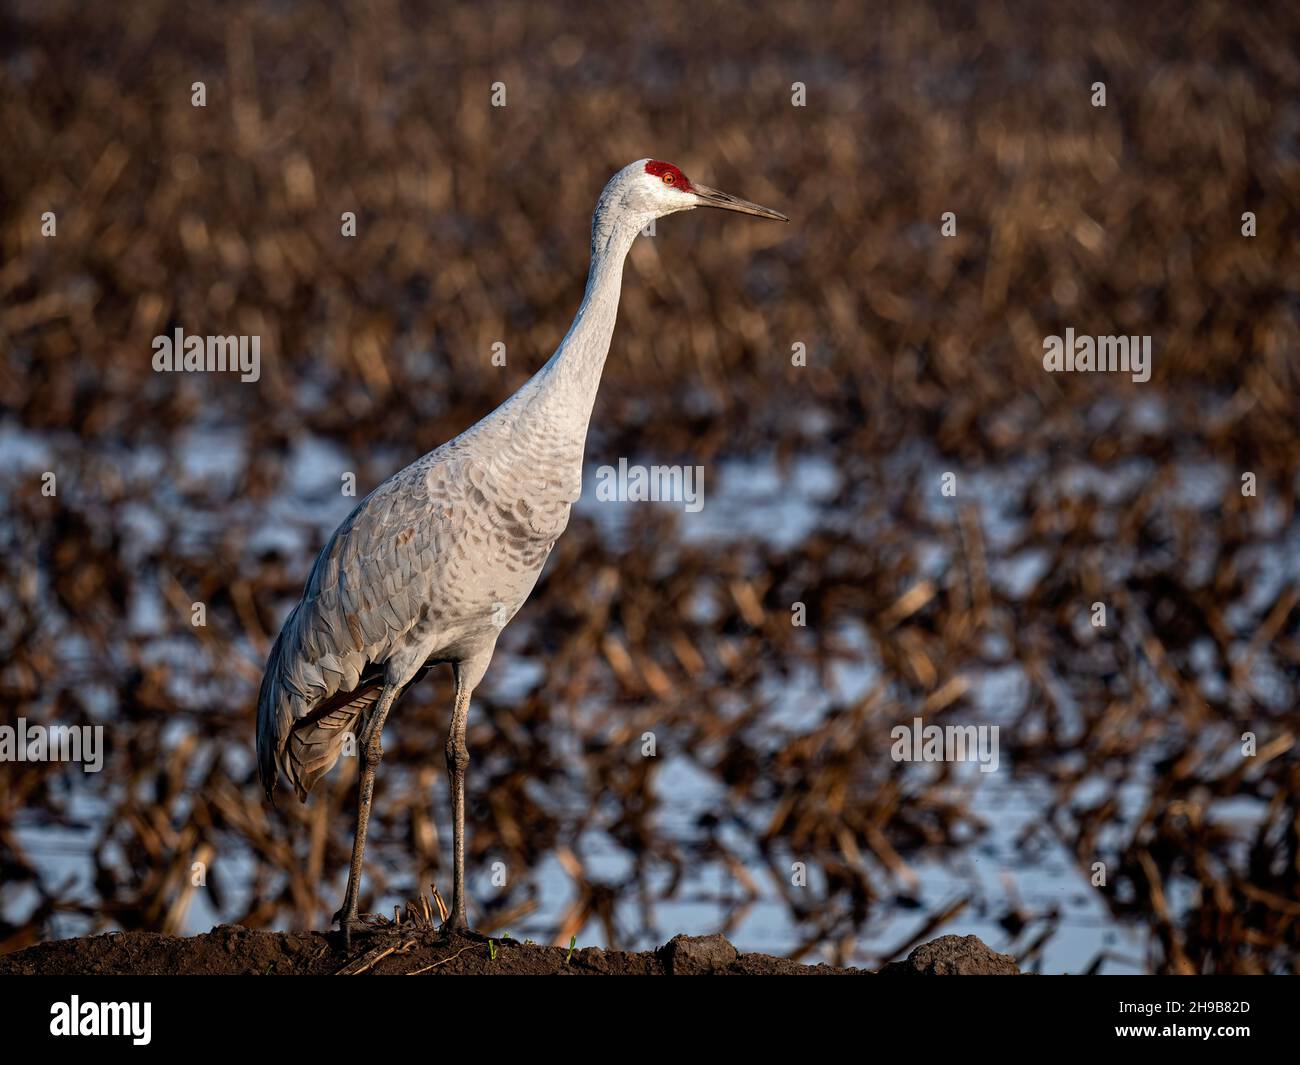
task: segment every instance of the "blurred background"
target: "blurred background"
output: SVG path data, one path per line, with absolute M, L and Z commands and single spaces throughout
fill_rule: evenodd
M 742 949 L 873 966 L 940 932 L 974 933 L 1042 972 L 1292 972 L 1300 968 L 1300 518 L 1300 370 L 1300 7 L 1294 4 L 751 4 L 480 4 L 5 0 L 0 18 L 0 723 L 104 724 L 105 771 L 46 763 L 0 763 L 0 949 L 113 928 L 194 932 L 228 920 L 258 927 L 325 927 L 341 898 L 354 823 L 355 763 L 345 758 L 304 807 L 284 791 L 273 811 L 257 786 L 252 746 L 256 690 L 267 649 L 327 535 L 355 503 L 339 487 L 354 472 L 359 494 L 488 412 L 545 361 L 567 328 L 585 283 L 591 208 L 609 175 L 643 155 L 793 216 L 784 227 L 702 212 L 668 218 L 633 247 L 587 460 L 702 464 L 706 506 L 595 503 L 592 478 L 533 598 L 505 633 L 471 716 L 468 833 L 472 923 L 519 938 L 645 948 L 679 932 L 724 932 Z M 451 877 L 443 749 L 452 693 L 442 670 L 406 696 L 387 725 L 363 903 L 381 911 Z M 928 723 L 1000 725 L 1001 768 L 893 762 L 889 729 L 920 716 Z M 151 338 L 174 330 L 261 336 L 261 376 L 153 373 Z M 1153 336 L 1153 376 L 1044 373 L 1042 339 L 1065 332 Z

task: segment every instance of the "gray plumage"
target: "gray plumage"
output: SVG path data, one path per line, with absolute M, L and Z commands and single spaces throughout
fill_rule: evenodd
M 357 926 L 357 898 L 374 771 L 383 752 L 378 740 L 385 716 L 400 692 L 436 663 L 452 664 L 458 696 L 446 752 L 453 787 L 455 866 L 451 927 L 464 927 L 463 850 L 463 793 L 468 754 L 463 740 L 470 694 L 488 668 L 499 633 L 527 600 L 580 492 L 587 427 L 615 322 L 624 258 L 640 230 L 656 217 L 697 206 L 715 206 L 779 219 L 785 216 L 689 182 L 672 166 L 673 181 L 663 178 L 662 165 L 643 159 L 624 168 L 605 187 L 593 218 L 591 268 L 584 297 L 572 327 L 551 359 L 514 395 L 470 429 L 387 479 L 357 505 L 329 539 L 312 568 L 301 600 L 288 615 L 268 659 L 258 701 L 257 740 L 260 776 L 269 796 L 282 772 L 301 800 L 338 760 L 347 734 L 357 733 L 363 764 L 357 834 L 345 905 L 338 916 L 346 935 Z

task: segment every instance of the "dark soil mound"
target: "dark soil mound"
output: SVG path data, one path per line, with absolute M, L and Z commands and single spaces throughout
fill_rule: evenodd
M 880 969 L 881 975 L 1018 975 L 1019 970 L 1013 956 L 995 952 L 975 936 L 946 935 L 915 948 L 905 961 L 894 962 Z
M 254 931 L 225 924 L 208 933 L 187 939 L 146 932 L 117 933 L 45 943 L 0 958 L 0 975 L 233 975 L 237 974 L 278 975 L 370 974 L 575 975 L 861 975 L 867 970 L 805 964 L 763 954 L 741 954 L 721 935 L 702 937 L 677 936 L 659 950 L 642 952 L 605 951 L 597 947 L 569 949 L 463 934 L 445 936 L 428 927 L 378 929 L 345 952 L 338 933 Z M 915 949 L 907 962 L 894 963 L 883 970 L 925 974 L 1016 973 L 1011 957 L 995 953 L 975 937 L 946 936 Z

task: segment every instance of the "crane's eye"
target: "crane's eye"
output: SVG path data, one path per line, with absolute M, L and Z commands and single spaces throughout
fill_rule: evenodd
M 666 172 L 663 176 L 663 182 L 667 185 L 671 185 L 674 183 L 675 179 L 674 175 L 670 172 Z

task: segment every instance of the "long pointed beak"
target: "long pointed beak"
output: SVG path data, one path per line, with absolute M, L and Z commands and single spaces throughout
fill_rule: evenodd
M 691 189 L 699 201 L 698 205 L 728 210 L 786 222 L 790 219 L 784 214 L 704 185 L 692 182 Z

